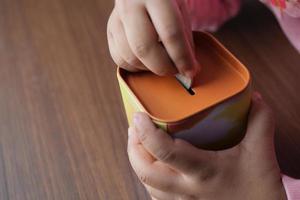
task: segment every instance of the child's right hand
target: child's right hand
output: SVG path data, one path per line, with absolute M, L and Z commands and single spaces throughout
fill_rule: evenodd
M 168 75 L 179 73 L 178 72 L 192 79 L 199 69 L 199 65 L 194 54 L 192 34 L 185 0 L 115 0 L 115 6 L 110 17 L 107 30 L 108 34 L 108 39 L 110 51 L 113 59 L 117 65 L 130 71 L 149 70 L 159 75 Z

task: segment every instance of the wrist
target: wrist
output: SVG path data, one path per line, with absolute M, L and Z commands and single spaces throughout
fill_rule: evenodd
M 275 181 L 273 177 L 271 177 L 270 180 L 263 180 L 260 184 L 260 182 L 253 183 L 255 186 L 255 188 L 251 194 L 249 194 L 249 200 L 253 199 L 262 200 L 272 199 L 273 200 L 287 200 L 287 197 L 285 189 L 283 184 L 281 178 L 277 178 Z M 265 177 L 261 178 L 264 179 L 265 179 Z
M 269 170 L 274 172 L 266 173 L 260 176 L 256 176 L 250 173 L 237 179 L 237 181 L 231 180 L 231 188 L 226 191 L 230 191 L 225 195 L 228 198 L 224 198 L 221 200 L 241 200 L 239 199 L 248 200 L 254 200 L 252 199 L 259 200 L 288 200 L 284 186 L 282 181 L 281 176 L 278 170 Z

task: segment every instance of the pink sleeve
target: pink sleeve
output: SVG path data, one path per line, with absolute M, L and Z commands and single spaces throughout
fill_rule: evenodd
M 283 2 L 284 2 L 281 7 L 277 7 L 279 6 L 274 3 L 274 0 L 260 0 L 263 2 L 269 7 L 276 17 L 281 27 L 290 41 L 293 46 L 300 52 L 300 4 L 300 0 L 292 0 L 288 1 L 284 0 L 279 0 Z
M 281 12 L 286 14 L 292 17 L 296 17 L 294 18 L 300 17 L 300 0 L 259 0 L 262 2 L 266 4 L 271 5 L 273 8 L 277 7 Z
M 225 22 L 236 15 L 238 12 L 240 8 L 240 0 L 186 0 L 191 18 L 192 28 L 194 30 L 200 30 L 215 31 Z
M 283 184 L 288 198 L 288 200 L 299 200 L 300 198 L 300 180 L 297 180 L 284 175 L 282 177 Z

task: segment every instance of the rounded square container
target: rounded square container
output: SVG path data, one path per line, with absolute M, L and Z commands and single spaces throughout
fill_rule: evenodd
M 131 124 L 134 112 L 146 112 L 151 118 L 156 125 L 164 130 L 175 138 L 181 138 L 200 148 L 211 150 L 219 150 L 231 147 L 239 143 L 245 134 L 248 113 L 251 102 L 251 91 L 250 76 L 247 68 L 210 34 L 197 32 L 194 36 L 197 57 L 202 66 L 201 71 L 194 81 L 192 89 L 196 94 L 192 95 L 177 81 L 175 77 L 163 77 L 157 76 L 150 72 L 144 72 L 132 73 L 119 68 L 117 74 L 129 124 Z

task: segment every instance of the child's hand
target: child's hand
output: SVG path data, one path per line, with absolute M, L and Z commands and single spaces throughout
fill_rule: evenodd
M 248 124 L 247 133 L 243 141 L 238 145 L 230 149 L 222 151 L 207 151 L 196 148 L 184 141 L 179 139 L 173 139 L 166 133 L 155 127 L 147 115 L 140 113 L 136 114 L 134 120 L 136 126 L 129 128 L 129 137 L 128 152 L 131 164 L 139 178 L 143 183 L 153 198 L 159 200 L 213 200 L 218 199 L 243 200 L 282 200 L 287 198 L 281 181 L 280 170 L 276 160 L 273 142 L 274 124 L 271 110 L 263 101 L 260 95 L 256 93 L 253 98 L 253 102 Z
M 199 66 L 193 51 L 193 47 L 192 34 L 184 0 L 116 0 L 115 5 L 108 23 L 108 38 L 110 51 L 113 58 L 117 65 L 130 71 L 149 70 L 159 75 L 171 75 L 179 72 L 188 77 L 192 78 L 198 70 Z

